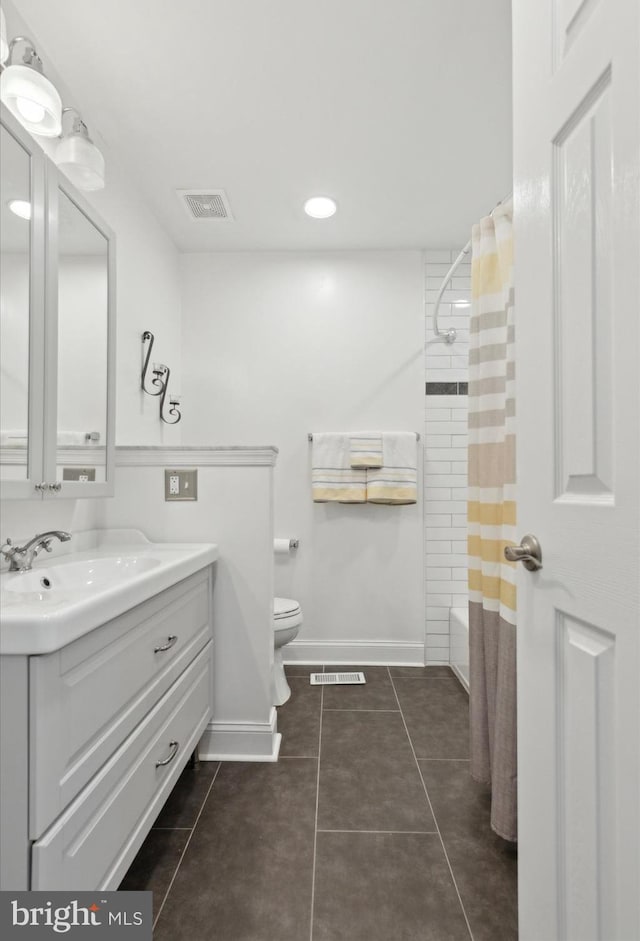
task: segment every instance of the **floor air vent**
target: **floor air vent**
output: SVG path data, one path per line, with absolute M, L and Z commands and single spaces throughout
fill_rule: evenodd
M 339 673 L 314 673 L 310 674 L 310 685 L 338 685 L 365 684 L 366 680 L 363 672 L 341 672 Z
M 233 217 L 226 194 L 223 190 L 178 190 L 177 193 L 181 200 L 190 219 L 198 221 L 232 221 Z

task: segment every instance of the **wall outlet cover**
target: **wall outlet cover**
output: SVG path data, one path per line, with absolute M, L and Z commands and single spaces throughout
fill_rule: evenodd
M 96 471 L 95 467 L 63 467 L 63 481 L 94 482 L 96 478 Z
M 197 501 L 197 469 L 165 469 L 165 501 Z

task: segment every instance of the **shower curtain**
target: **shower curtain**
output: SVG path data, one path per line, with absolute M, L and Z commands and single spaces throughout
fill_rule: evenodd
M 515 499 L 515 395 L 512 201 L 501 205 L 472 229 L 472 311 L 470 327 L 469 404 L 469 486 L 468 511 L 470 687 L 470 761 L 472 777 L 492 787 L 491 824 L 495 832 L 509 841 L 517 840 L 516 677 L 516 606 L 515 563 L 506 562 L 503 553 L 505 545 L 515 543 L 516 504 Z

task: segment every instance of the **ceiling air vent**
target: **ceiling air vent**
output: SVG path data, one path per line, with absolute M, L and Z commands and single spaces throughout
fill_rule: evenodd
M 178 190 L 177 193 L 190 219 L 198 221 L 232 221 L 233 217 L 226 194 L 223 190 L 199 189 L 201 190 Z

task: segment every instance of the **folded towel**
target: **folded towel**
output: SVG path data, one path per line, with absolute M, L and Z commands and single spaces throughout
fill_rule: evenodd
M 366 503 L 366 471 L 350 468 L 350 435 L 338 433 L 314 433 L 312 451 L 312 497 L 314 502 Z
M 26 430 L 8 430 L 0 432 L 0 446 L 8 448 L 26 448 L 28 439 L 28 435 Z
M 416 436 L 414 432 L 386 432 L 382 434 L 383 456 L 383 466 L 378 470 L 367 470 L 367 502 L 381 504 L 415 504 L 417 500 L 417 459 Z
M 380 432 L 373 432 L 362 431 L 350 433 L 350 466 L 353 468 L 379 468 L 383 466 L 382 453 L 382 436 Z

